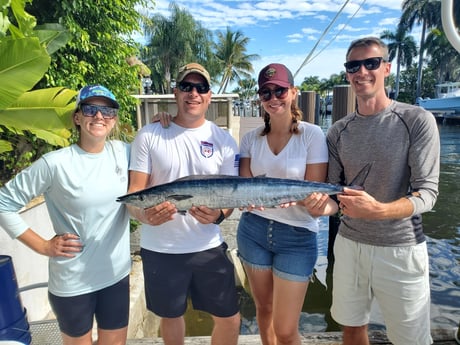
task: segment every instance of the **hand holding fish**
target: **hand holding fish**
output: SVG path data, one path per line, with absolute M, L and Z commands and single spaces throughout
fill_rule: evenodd
M 215 222 L 218 217 L 219 217 L 221 212 L 220 209 L 212 209 L 205 206 L 192 206 L 188 211 L 189 214 L 195 218 L 202 224 L 210 224 Z
M 305 199 L 298 203 L 303 205 L 307 210 L 311 216 L 316 217 L 333 214 L 338 210 L 337 206 L 335 202 L 330 202 L 329 194 L 321 193 L 314 192 Z
M 344 192 L 336 196 L 340 202 L 339 206 L 343 214 L 350 217 L 354 218 L 371 219 L 382 219 L 383 206 L 384 204 L 379 202 L 373 197 L 364 191 L 348 188 L 344 188 Z
M 173 219 L 174 214 L 176 214 L 177 210 L 174 204 L 167 201 L 154 206 L 149 208 L 144 209 L 138 216 L 138 220 L 144 223 L 152 225 L 159 225 L 164 223 Z

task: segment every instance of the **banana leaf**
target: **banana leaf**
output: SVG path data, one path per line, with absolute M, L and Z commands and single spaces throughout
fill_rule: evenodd
M 18 99 L 23 94 L 27 91 L 32 89 L 35 84 L 42 78 L 49 66 L 50 62 L 50 58 L 45 48 L 40 43 L 38 38 L 33 37 L 18 39 L 1 38 L 0 43 L 0 110 L 5 109 Z

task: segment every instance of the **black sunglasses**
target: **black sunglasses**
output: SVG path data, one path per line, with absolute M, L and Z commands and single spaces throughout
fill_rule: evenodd
M 86 104 L 81 104 L 80 108 L 84 116 L 90 117 L 94 117 L 99 112 L 100 112 L 103 118 L 106 119 L 111 119 L 117 116 L 118 114 L 118 109 L 116 108 L 105 106 L 94 105 Z
M 258 92 L 260 100 L 263 101 L 269 101 L 272 97 L 272 95 L 279 99 L 283 99 L 286 97 L 288 89 L 290 88 L 284 87 L 278 87 L 277 89 L 271 90 L 267 88 L 259 90 Z
M 345 68 L 347 73 L 351 73 L 352 74 L 358 72 L 362 65 L 368 70 L 375 70 L 379 68 L 381 64 L 382 61 L 386 62 L 388 62 L 382 58 L 384 57 L 372 57 L 374 58 L 370 58 L 362 60 L 354 60 L 344 63 Z
M 210 88 L 206 83 L 193 83 L 184 81 L 180 81 L 178 85 L 178 89 L 183 92 L 190 92 L 195 88 L 199 94 L 204 94 L 208 92 L 209 92 Z

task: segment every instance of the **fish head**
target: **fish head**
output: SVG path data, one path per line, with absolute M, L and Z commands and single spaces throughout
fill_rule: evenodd
M 117 197 L 116 201 L 124 204 L 128 204 L 134 206 L 142 208 L 146 208 L 154 205 L 148 200 L 149 198 L 145 194 L 141 193 L 130 193 L 132 194 L 127 194 L 123 196 Z

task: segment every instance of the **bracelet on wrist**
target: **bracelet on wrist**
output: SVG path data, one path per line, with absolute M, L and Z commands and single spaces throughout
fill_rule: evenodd
M 224 213 L 221 209 L 220 212 L 220 214 L 218 218 L 212 223 L 218 225 L 222 223 L 226 218 Z

